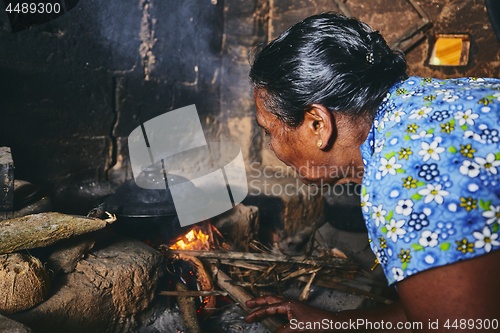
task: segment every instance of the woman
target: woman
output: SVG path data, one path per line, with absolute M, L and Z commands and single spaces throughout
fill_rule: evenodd
M 272 296 L 258 298 L 248 302 L 248 306 L 257 309 L 246 318 L 250 322 L 275 314 L 285 314 L 291 322 L 279 332 L 297 331 L 301 322 L 330 321 L 331 328 L 358 329 L 365 332 L 371 327 L 339 325 L 361 319 L 371 322 L 386 323 L 421 322 L 414 330 L 425 331 L 464 330 L 463 320 L 473 319 L 465 329 L 476 332 L 485 330 L 484 319 L 500 320 L 500 237 L 500 162 L 499 129 L 500 79 L 461 79 L 441 80 L 406 76 L 404 54 L 390 50 L 381 35 L 357 20 L 333 13 L 326 13 L 310 17 L 290 28 L 256 55 L 250 74 L 254 87 L 257 121 L 270 137 L 270 147 L 279 159 L 301 172 L 301 177 L 308 183 L 342 183 L 352 181 L 362 184 L 362 208 L 370 238 L 370 244 L 384 270 L 389 284 L 396 286 L 400 300 L 386 308 L 329 313 L 299 303 Z

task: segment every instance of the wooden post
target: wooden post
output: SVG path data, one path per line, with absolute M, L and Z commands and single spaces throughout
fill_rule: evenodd
M 14 203 L 14 165 L 12 157 L 10 147 L 0 147 L 0 211 L 13 211 Z

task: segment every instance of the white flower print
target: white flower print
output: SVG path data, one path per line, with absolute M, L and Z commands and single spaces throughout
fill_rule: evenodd
M 456 95 L 446 94 L 445 94 L 442 100 L 449 103 L 452 103 L 460 97 Z
M 389 112 L 385 112 L 382 117 L 381 119 L 376 119 L 374 120 L 374 124 L 375 128 L 380 129 L 384 129 L 385 127 L 385 123 L 389 121 L 389 117 L 387 113 Z
M 455 91 L 451 89 L 439 89 L 441 90 L 436 90 L 435 92 L 437 96 L 442 95 L 444 95 L 443 96 L 442 100 L 446 102 L 452 103 L 453 102 L 459 98 L 459 96 L 455 95 L 452 94 L 456 92 Z
M 387 113 L 385 113 L 382 118 L 382 119 L 379 124 L 380 128 L 384 130 L 385 124 L 386 123 L 389 121 L 389 117 Z
M 484 80 L 485 79 L 481 78 L 471 77 L 473 78 L 469 78 L 468 82 L 472 85 L 475 83 L 479 85 L 479 84 L 483 84 Z
M 495 206 L 491 205 L 490 206 L 488 211 L 483 212 L 482 216 L 486 218 L 487 218 L 486 223 L 488 225 L 495 223 L 500 224 L 500 205 Z
M 481 130 L 480 137 L 483 143 L 490 143 L 488 144 L 495 143 L 499 143 L 500 141 L 499 130 L 495 128 L 490 128 L 485 124 L 481 124 L 477 127 Z
M 428 107 L 421 107 L 423 108 L 413 110 L 410 115 L 409 118 L 410 119 L 417 119 L 427 118 L 429 114 L 433 109 L 434 108 Z
M 381 139 L 383 140 L 376 140 L 374 146 L 374 151 L 375 153 L 379 153 L 383 150 L 385 143 L 385 139 Z
M 427 255 L 424 259 L 424 260 L 427 264 L 432 265 L 436 260 L 436 258 L 431 254 Z
M 419 240 L 419 244 L 424 247 L 435 247 L 439 243 L 438 239 L 440 235 L 436 233 L 428 230 L 424 230 L 421 235 L 421 236 Z
M 400 164 L 396 163 L 396 157 L 394 156 L 388 160 L 385 158 L 381 158 L 380 163 L 379 171 L 381 171 L 383 177 L 388 174 L 388 173 L 392 175 L 396 175 L 396 170 L 401 168 L 403 164 Z
M 418 194 L 425 196 L 424 203 L 429 203 L 433 201 L 434 201 L 439 204 L 443 204 L 444 198 L 442 197 L 449 195 L 448 191 L 442 189 L 442 185 L 440 184 L 435 185 L 431 184 L 427 184 L 426 188 L 422 189 L 418 191 Z
M 405 274 L 401 268 L 397 267 L 393 267 L 391 271 L 392 271 L 392 277 L 397 283 L 405 278 Z
M 493 94 L 493 97 L 497 99 L 497 101 L 499 101 L 500 103 L 500 92 L 497 92 Z
M 473 235 L 476 239 L 474 246 L 477 248 L 484 248 L 485 252 L 490 252 L 492 248 L 492 246 L 500 246 L 500 242 L 496 239 L 498 239 L 498 234 L 492 234 L 491 231 L 488 226 L 485 226 L 482 231 L 483 232 L 473 232 Z
M 459 170 L 460 173 L 467 176 L 471 178 L 474 178 L 478 176 L 480 172 L 480 165 L 474 162 L 469 160 L 465 160 L 460 167 Z
M 416 140 L 424 138 L 428 138 L 432 137 L 432 135 L 431 133 L 427 133 L 424 129 L 423 131 L 421 131 L 417 134 L 411 135 L 411 139 L 414 140 Z
M 455 119 L 459 120 L 458 121 L 458 126 L 462 126 L 466 124 L 470 125 L 474 125 L 474 119 L 476 119 L 480 116 L 478 114 L 472 113 L 472 109 L 469 109 L 464 112 L 460 111 L 458 111 L 455 115 Z
M 449 95 L 453 93 L 455 91 L 451 89 L 438 89 L 440 90 L 435 90 L 435 94 L 439 96 L 440 95 Z
M 408 216 L 412 213 L 413 207 L 414 204 L 412 200 L 408 199 L 404 200 L 404 199 L 400 200 L 399 200 L 395 209 L 396 213 L 400 214 L 404 216 Z
M 401 227 L 405 224 L 405 220 L 401 220 L 397 221 L 395 219 L 391 219 L 391 220 L 387 226 L 386 224 L 387 233 L 386 237 L 394 242 L 397 242 L 398 237 L 403 235 L 406 234 L 406 230 L 405 230 Z
M 369 200 L 369 194 L 365 194 L 361 199 L 361 204 L 362 210 L 366 213 L 370 212 L 369 211 L 369 209 L 372 205 L 372 204 Z
M 454 92 L 452 91 L 454 90 L 448 89 L 438 89 L 434 90 L 434 92 L 437 96 L 442 95 L 448 95 Z
M 402 99 L 406 99 L 412 97 L 415 93 L 415 91 L 411 90 L 413 91 L 408 91 L 408 92 L 402 95 L 401 96 Z
M 486 113 L 490 112 L 491 110 L 492 109 L 488 106 L 481 107 L 481 112 Z
M 486 169 L 489 173 L 497 175 L 497 167 L 500 166 L 500 160 L 496 160 L 496 158 L 494 154 L 493 153 L 489 153 L 486 157 L 487 158 L 477 157 L 473 160 L 482 167 Z
M 441 83 L 437 81 L 433 81 L 429 82 L 426 82 L 425 85 L 427 86 L 431 86 L 435 88 L 439 88 L 441 85 Z
M 430 159 L 432 158 L 434 160 L 439 161 L 440 159 L 439 154 L 445 151 L 445 148 L 441 147 L 439 147 L 439 143 L 440 141 L 436 139 L 432 143 L 422 142 L 421 145 L 422 151 L 421 149 L 418 153 L 419 155 L 423 155 L 423 161 L 425 162 Z
M 396 282 L 398 282 L 404 279 L 404 273 L 402 269 L 397 267 L 393 267 L 391 271 L 392 271 L 393 277 Z
M 398 109 L 392 114 L 391 115 L 389 119 L 391 121 L 396 121 L 394 122 L 399 123 L 401 120 L 401 116 L 405 115 L 406 113 L 401 110 L 403 109 Z
M 466 132 L 465 130 L 463 137 L 468 139 L 472 139 L 481 143 L 485 143 L 485 139 L 484 141 L 479 134 L 474 132 L 475 131 L 468 130 Z
M 385 223 L 385 216 L 387 212 L 388 211 L 384 210 L 382 205 L 380 205 L 377 207 L 373 206 L 372 220 L 373 218 L 377 227 L 381 224 Z

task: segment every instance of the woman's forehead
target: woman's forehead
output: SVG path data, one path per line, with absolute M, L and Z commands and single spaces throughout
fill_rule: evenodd
M 265 127 L 269 126 L 270 119 L 273 115 L 267 110 L 263 102 L 261 97 L 257 94 L 255 95 L 256 113 L 256 118 L 257 124 L 261 127 Z

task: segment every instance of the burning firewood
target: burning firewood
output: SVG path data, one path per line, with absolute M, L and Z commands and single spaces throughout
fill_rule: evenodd
M 190 266 L 196 279 L 197 285 L 200 291 L 210 291 L 214 289 L 211 278 L 205 269 L 202 262 L 196 257 L 181 253 L 173 255 L 169 258 L 172 262 L 181 261 L 185 264 Z M 214 295 L 211 295 L 203 297 L 203 308 L 205 312 L 211 312 L 215 307 L 216 299 Z
M 336 289 L 348 293 L 366 297 L 385 304 L 390 304 L 390 300 L 367 291 L 372 285 L 377 285 L 377 283 L 366 277 L 351 260 L 331 256 L 327 257 L 292 256 L 263 253 L 252 253 L 212 251 L 169 250 L 170 255 L 186 254 L 214 264 L 243 269 L 236 274 L 238 278 L 231 282 L 236 286 L 254 289 L 274 287 L 279 289 L 293 281 L 298 281 L 306 283 L 301 294 L 301 300 L 307 300 L 313 283 L 327 288 Z
M 196 272 L 195 276 L 200 287 L 196 290 L 182 290 L 178 288 L 174 291 L 160 293 L 166 296 L 176 296 L 180 299 L 187 297 L 201 297 L 214 301 L 208 307 L 214 306 L 216 297 L 222 294 L 232 299 L 241 306 L 244 311 L 251 311 L 246 306 L 246 301 L 264 293 L 280 293 L 294 282 L 302 284 L 301 301 L 307 301 L 314 285 L 335 289 L 373 299 L 386 304 L 390 301 L 380 296 L 373 294 L 368 291 L 376 283 L 366 276 L 355 262 L 351 260 L 340 250 L 326 248 L 319 243 L 310 242 L 310 251 L 305 255 L 285 255 L 275 248 L 270 248 L 253 239 L 249 241 L 248 250 L 253 252 L 244 252 L 230 251 L 222 235 L 217 228 L 209 223 L 205 223 L 194 227 L 184 235 L 175 240 L 169 245 L 162 245 L 159 249 L 165 256 L 171 260 L 187 263 Z M 266 319 L 262 323 L 273 332 L 281 324 L 275 320 Z M 206 276 L 205 267 L 212 267 L 213 277 Z M 187 303 L 181 306 L 195 307 Z M 222 290 L 218 292 L 215 287 Z

